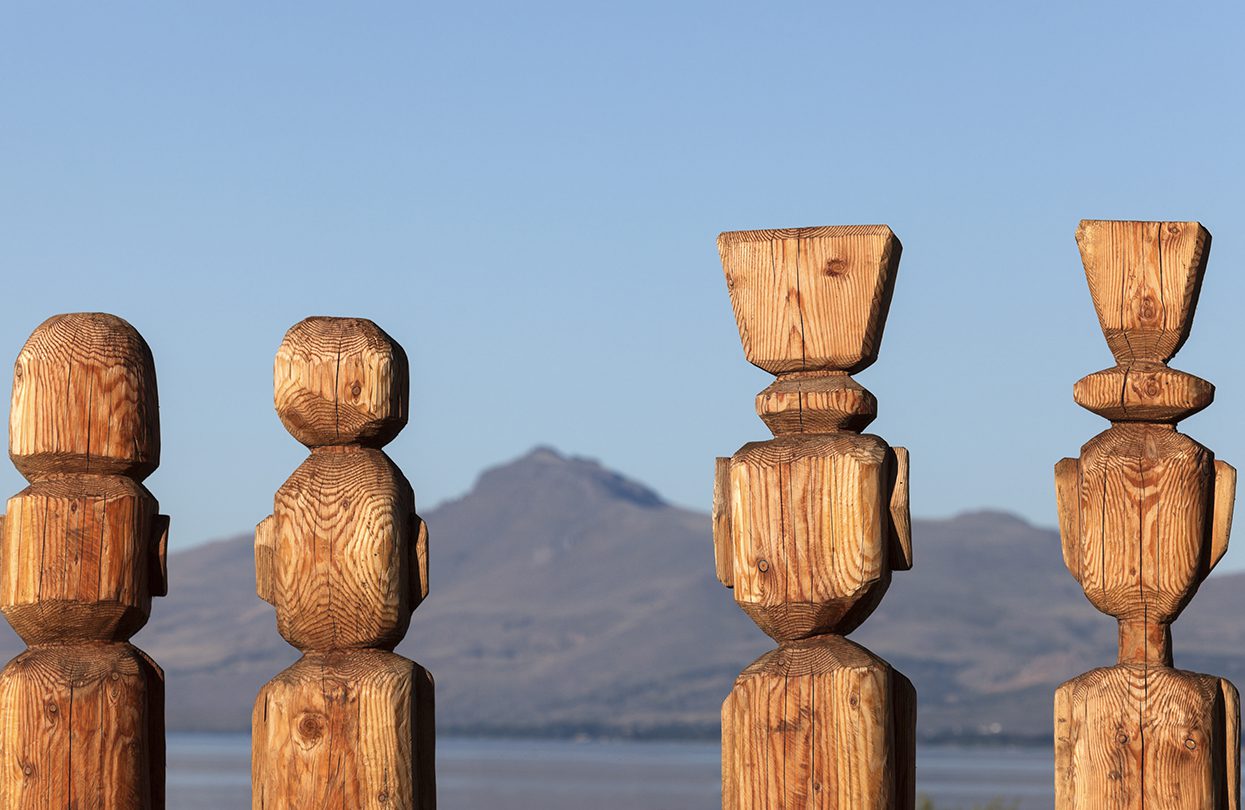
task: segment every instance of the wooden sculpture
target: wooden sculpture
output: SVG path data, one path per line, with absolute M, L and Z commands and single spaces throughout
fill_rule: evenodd
M 58 315 L 40 324 L 22 348 L 15 365 L 9 429 L 10 458 L 31 486 L 9 499 L 0 534 L 0 610 L 29 647 L 0 671 L 0 809 L 20 810 L 162 810 L 164 806 L 163 672 L 149 657 L 127 642 L 149 619 L 152 596 L 165 596 L 168 517 L 159 514 L 157 501 L 141 482 L 158 466 L 160 446 L 156 379 L 152 354 L 140 334 L 124 320 L 104 313 Z
M 1057 810 L 1236 810 L 1239 799 L 1239 701 L 1237 691 L 1226 679 L 1173 669 L 1170 626 L 1227 549 L 1237 472 L 1206 448 L 1174 429 L 1177 422 L 1212 403 L 1212 384 L 1166 365 L 1188 336 L 1210 245 L 1210 234 L 1197 222 L 1131 222 L 1083 221 L 1076 234 L 1093 301 L 1116 365 L 1081 379 L 1073 389 L 1076 403 L 1112 421 L 1111 427 L 1085 444 L 1079 459 L 1063 459 L 1055 468 L 1064 561 L 1092 603 L 1119 620 L 1119 664 L 1090 671 L 1060 686 L 1055 698 Z
M 900 256 L 901 244 L 885 225 L 723 233 L 717 241 L 746 358 L 778 379 L 756 397 L 757 410 L 776 438 L 744 445 L 733 457 L 717 459 L 714 506 L 714 537 L 717 574 L 740 606 L 780 646 L 744 669 L 723 707 L 723 807 L 727 810 L 792 810 L 810 808 L 841 810 L 906 810 L 914 805 L 915 690 L 905 677 L 869 651 L 843 637 L 869 617 L 889 586 L 892 570 L 908 570 L 912 563 L 908 508 L 908 455 L 875 436 L 860 433 L 876 416 L 876 399 L 849 376 L 876 360 Z
M 273 513 L 256 527 L 255 557 L 258 594 L 275 607 L 279 632 L 304 656 L 262 688 L 253 710 L 253 807 L 257 810 L 362 810 L 432 810 L 436 807 L 433 768 L 433 682 L 425 669 L 391 651 L 407 632 L 410 614 L 428 593 L 427 532 L 415 511 L 411 485 L 382 449 L 407 423 L 408 367 L 404 349 L 376 325 L 364 319 L 309 318 L 289 329 L 277 353 L 274 372 L 275 407 L 284 426 L 312 453 L 276 493 Z

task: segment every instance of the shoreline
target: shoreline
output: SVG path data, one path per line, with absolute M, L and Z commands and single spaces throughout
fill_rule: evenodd
M 496 729 L 449 728 L 437 730 L 437 741 L 473 741 L 490 742 L 521 741 L 542 742 L 718 745 L 721 737 L 714 735 L 683 735 L 603 733 L 578 732 L 574 733 L 541 733 L 541 729 Z M 1041 750 L 1053 750 L 1053 739 L 1033 736 L 997 734 L 967 735 L 944 734 L 918 737 L 917 744 L 924 747 L 950 749 Z M 219 729 L 200 730 L 180 728 L 167 730 L 167 738 L 230 739 L 250 738 L 250 729 L 227 730 Z

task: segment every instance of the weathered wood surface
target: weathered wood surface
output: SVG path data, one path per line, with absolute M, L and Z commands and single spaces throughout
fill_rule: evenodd
M 888 311 L 901 250 L 899 241 L 887 226 L 834 226 L 813 228 L 728 232 L 719 236 L 718 245 L 745 353 L 749 361 L 775 375 L 793 371 L 857 372 L 876 360 Z
M 0 532 L 0 611 L 30 647 L 0 671 L 0 808 L 30 810 L 161 810 L 164 805 L 164 673 L 143 653 L 126 642 L 149 619 L 152 597 L 165 595 L 168 518 L 159 514 L 157 501 L 141 482 L 159 463 L 158 401 L 154 363 L 145 341 L 128 323 L 111 315 L 90 313 L 54 316 L 36 329 L 20 352 L 15 367 L 9 434 L 11 459 L 31 485 L 10 499 Z
M 892 571 L 911 568 L 912 552 L 908 506 L 908 453 L 861 432 L 876 416 L 876 399 L 847 375 L 876 360 L 899 259 L 900 243 L 884 225 L 724 233 L 718 244 L 745 353 L 750 361 L 778 376 L 757 398 L 756 409 L 776 438 L 744 445 L 734 456 L 716 461 L 714 496 L 714 536 L 716 572 L 742 609 L 780 645 L 743 671 L 723 707 L 723 807 L 729 810 L 905 810 L 915 803 L 915 691 L 906 678 L 871 653 L 843 638 L 869 616 L 888 589 Z
M 435 798 L 432 678 L 422 667 L 391 652 L 406 632 L 411 614 L 428 592 L 427 528 L 416 514 L 411 484 L 380 448 L 400 431 L 407 421 L 408 363 L 402 348 L 370 320 L 310 317 L 289 329 L 277 354 L 274 369 L 274 405 L 285 427 L 312 452 L 276 493 L 273 513 L 257 525 L 255 547 L 257 593 L 276 608 L 278 630 L 304 657 L 264 686 L 254 705 L 252 747 L 253 807 L 259 810 L 337 809 L 434 810 Z
M 1055 701 L 1056 810 L 1236 810 L 1239 806 L 1239 699 L 1235 688 L 1224 679 L 1173 669 L 1170 627 L 1227 549 L 1237 472 L 1206 448 L 1176 430 L 1175 423 L 1211 404 L 1214 389 L 1209 383 L 1165 365 L 1188 337 L 1209 249 L 1210 235 L 1199 223 L 1085 221 L 1077 234 L 1093 301 L 1117 366 L 1091 375 L 1077 383 L 1073 395 L 1079 404 L 1114 421 L 1111 427 L 1086 443 L 1078 459 L 1064 459 L 1056 465 L 1056 486 L 1064 560 L 1092 603 L 1120 622 L 1119 664 L 1084 674 L 1060 686 Z
M 430 808 L 435 806 L 433 702 L 431 675 L 416 663 L 384 650 L 351 649 L 308 653 L 266 686 L 254 708 L 254 726 L 266 736 L 254 739 L 253 775 L 256 807 L 272 808 L 293 807 L 399 807 Z

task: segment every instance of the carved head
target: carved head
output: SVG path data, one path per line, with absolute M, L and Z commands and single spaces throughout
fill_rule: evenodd
M 891 230 L 884 226 L 841 226 L 793 229 L 729 232 L 719 235 L 718 245 L 743 346 L 748 360 L 773 374 L 795 371 L 836 370 L 855 372 L 876 361 L 896 276 L 902 246 Z
M 403 348 L 371 320 L 353 318 L 311 317 L 288 329 L 276 355 L 274 366 L 274 402 L 281 421 L 296 439 L 308 447 L 356 444 L 378 448 L 392 440 L 408 421 L 408 361 Z
M 125 474 L 141 481 L 159 465 L 160 441 L 156 376 L 151 352 L 141 335 L 125 320 L 105 313 L 76 313 L 53 316 L 40 325 L 22 347 L 15 364 L 9 428 L 10 456 L 15 466 L 30 480 L 47 473 L 86 473 Z
M 1136 361 L 1165 363 L 1178 351 L 1188 337 L 1208 257 L 1211 235 L 1198 222 L 1158 222 L 1083 220 L 1076 235 L 1096 311 L 1109 346 L 1118 363 L 1125 365 Z

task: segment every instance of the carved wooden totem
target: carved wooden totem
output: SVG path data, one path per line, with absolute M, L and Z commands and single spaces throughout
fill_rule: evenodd
M 1237 472 L 1206 448 L 1176 430 L 1175 423 L 1212 403 L 1212 384 L 1166 365 L 1188 336 L 1209 249 L 1211 236 L 1199 223 L 1083 221 L 1076 234 L 1093 301 L 1116 365 L 1081 379 L 1073 389 L 1076 403 L 1112 421 L 1111 427 L 1085 444 L 1079 459 L 1063 459 L 1055 468 L 1064 561 L 1093 604 L 1119 621 L 1119 664 L 1090 671 L 1058 687 L 1055 701 L 1057 810 L 1220 810 L 1238 807 L 1239 742 L 1237 690 L 1225 679 L 1173 669 L 1170 626 L 1227 549 Z
M 415 511 L 411 485 L 382 449 L 407 423 L 408 367 L 404 349 L 376 325 L 364 319 L 309 318 L 289 329 L 277 353 L 274 368 L 276 410 L 284 426 L 312 453 L 276 493 L 273 514 L 257 525 L 255 549 L 258 594 L 275 607 L 279 632 L 304 656 L 267 684 L 258 695 L 253 714 L 253 808 L 266 810 L 334 809 L 431 810 L 436 806 L 433 767 L 433 682 L 427 670 L 391 651 L 406 633 L 411 613 L 428 593 L 427 532 Z
M 158 466 L 160 446 L 156 379 L 152 354 L 140 334 L 124 320 L 104 313 L 56 315 L 38 327 L 23 347 L 15 364 L 9 435 L 11 460 L 31 485 L 9 500 L 0 535 L 0 610 L 29 647 L 0 671 L 0 809 L 20 810 L 162 810 L 164 803 L 163 671 L 128 641 L 149 619 L 152 596 L 165 596 L 168 517 L 159 514 L 157 501 L 141 482 Z
M 780 645 L 743 670 L 723 707 L 723 806 L 728 810 L 887 810 L 912 808 L 914 800 L 916 694 L 910 682 L 883 660 L 843 637 L 869 617 L 889 586 L 892 571 L 911 568 L 907 451 L 861 431 L 876 417 L 876 398 L 849 376 L 876 360 L 900 256 L 900 242 L 885 225 L 723 233 L 717 240 L 746 358 L 778 379 L 756 397 L 757 410 L 776 438 L 744 445 L 733 457 L 717 459 L 714 507 L 714 536 L 717 573 L 743 610 Z

